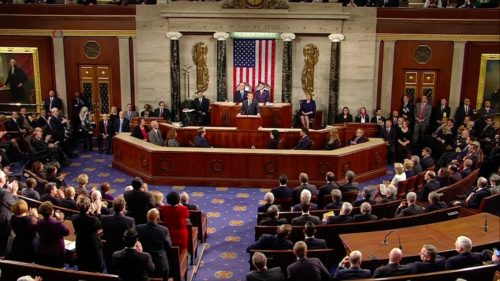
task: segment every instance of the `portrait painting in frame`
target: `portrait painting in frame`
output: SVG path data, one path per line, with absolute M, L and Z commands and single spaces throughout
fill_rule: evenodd
M 9 111 L 17 109 L 24 106 L 31 112 L 38 110 L 42 103 L 41 96 L 41 91 L 39 65 L 38 49 L 34 47 L 0 47 L 0 111 Z
M 476 108 L 481 108 L 484 100 L 490 100 L 495 111 L 495 112 L 499 112 L 500 108 L 499 100 L 500 78 L 500 54 L 482 54 L 481 57 L 479 79 L 477 97 Z

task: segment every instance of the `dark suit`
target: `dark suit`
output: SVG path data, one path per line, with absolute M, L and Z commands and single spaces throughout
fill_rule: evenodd
M 335 202 L 335 201 L 330 203 L 325 206 L 324 207 L 325 210 L 340 209 L 342 206 L 344 202 L 345 201 L 339 201 Z
M 52 103 L 50 99 L 52 97 L 48 96 L 45 100 L 43 106 L 47 113 L 50 113 L 52 108 L 56 107 L 57 108 L 60 110 L 64 109 L 63 108 L 63 104 L 62 100 L 58 97 L 54 96 L 52 99 Z
M 126 248 L 122 250 L 115 252 L 112 257 L 112 261 L 115 268 L 122 281 L 148 281 L 148 271 L 151 272 L 155 269 L 151 256 L 147 253 L 142 252 L 138 252 L 135 248 Z
M 134 218 L 136 225 L 146 223 L 146 215 L 149 210 L 154 207 L 154 201 L 152 195 L 149 193 L 138 190 L 133 190 L 123 193 L 126 204 L 127 216 Z
M 301 204 L 297 204 L 292 207 L 292 212 L 300 212 L 302 211 Z M 308 210 L 319 210 L 318 205 L 314 203 L 310 203 L 310 209 Z
M 299 141 L 297 145 L 292 149 L 297 150 L 307 150 L 311 149 L 312 143 L 311 139 L 306 135 L 304 135 Z
M 265 90 L 259 90 L 255 91 L 255 99 L 260 103 L 265 103 L 270 101 L 270 94 L 268 90 L 264 89 Z
M 327 281 L 331 279 L 330 273 L 318 258 L 301 258 L 292 264 L 288 266 L 287 271 L 288 281 L 302 281 L 306 280 L 311 281 Z
M 90 216 L 86 213 L 74 214 L 71 219 L 76 233 L 76 248 L 78 269 L 80 270 L 94 272 L 102 272 L 104 265 L 102 250 L 102 243 L 97 233 L 99 229 L 102 229 L 102 225 L 99 219 L 93 216 Z
M 120 125 L 120 118 L 119 118 L 115 120 L 113 126 L 113 131 L 114 133 L 125 132 L 130 132 L 130 124 L 128 119 L 124 118 L 123 117 L 121 124 L 121 128 Z
M 306 224 L 304 223 L 311 222 L 316 225 L 320 225 L 321 224 L 321 220 L 317 217 L 309 214 L 303 214 L 302 216 L 298 217 L 292 219 L 291 224 L 293 226 L 302 226 Z
M 428 200 L 428 196 L 430 192 L 434 191 L 440 188 L 441 186 L 440 182 L 438 180 L 432 179 L 423 185 L 420 192 L 418 196 L 418 200 L 426 202 Z
M 428 205 L 425 211 L 428 212 L 430 212 L 447 208 L 447 204 L 445 202 L 441 202 L 441 201 L 435 204 L 432 204 Z
M 235 93 L 234 91 L 234 97 L 233 101 L 236 103 L 240 103 L 247 99 L 248 91 L 243 91 L 243 95 L 238 89 Z
M 24 71 L 16 65 L 15 64 L 13 74 L 12 72 L 12 68 L 9 69 L 7 79 L 4 84 L 9 85 L 9 86 L 11 90 L 11 95 L 17 102 L 17 100 L 21 100 L 25 98 L 25 93 L 24 84 L 28 78 Z M 23 84 L 20 87 L 19 84 Z
M 139 125 L 136 125 L 133 130 L 131 135 L 136 138 L 140 139 L 144 139 L 144 137 L 142 133 L 141 129 Z M 151 129 L 147 126 L 144 126 L 147 135 L 148 133 L 149 135 L 150 130 Z
M 74 199 L 64 199 L 60 201 L 60 207 L 61 207 L 74 210 L 78 210 L 78 208 Z
M 247 273 L 246 277 L 246 281 L 280 281 L 284 280 L 282 271 L 280 267 L 274 267 L 276 268 L 266 269 L 259 271 L 255 270 L 248 273 Z
M 172 244 L 168 229 L 166 227 L 159 225 L 155 223 L 148 222 L 148 223 L 137 226 L 138 237 L 143 247 L 144 252 L 150 253 L 152 259 L 155 266 L 154 275 L 160 277 L 168 277 L 169 269 L 169 265 L 166 250 L 170 248 Z
M 333 181 L 332 182 L 328 182 L 327 184 L 323 186 L 318 189 L 318 193 L 317 204 L 319 209 L 322 209 L 324 206 L 323 200 L 325 195 L 327 196 L 330 195 L 332 190 L 335 189 L 339 189 L 339 187 L 337 183 Z
M 391 263 L 384 266 L 381 266 L 377 268 L 374 272 L 373 277 L 384 277 L 397 276 L 402 275 L 413 274 L 413 268 L 407 265 L 403 265 L 392 263 Z
M 365 221 L 376 220 L 379 218 L 375 215 L 369 214 L 358 214 L 354 216 L 353 219 L 354 222 L 360 222 Z
M 327 245 L 325 240 L 312 237 L 308 237 L 310 238 L 305 238 L 304 241 L 306 244 L 308 248 L 308 250 L 321 249 L 327 249 Z
M 358 138 L 355 136 L 354 136 L 350 139 L 349 140 L 347 143 L 347 145 L 351 145 L 363 143 L 368 142 L 368 140 L 364 135 Z
M 313 196 L 317 195 L 317 191 L 316 186 L 312 185 L 307 183 L 308 184 L 302 184 L 299 186 L 294 188 L 292 192 L 292 205 L 295 205 L 300 203 L 300 193 L 305 189 L 309 190 L 310 191 L 312 196 Z
M 484 198 L 490 195 L 490 193 L 488 189 L 484 188 L 481 188 L 479 189 L 473 193 L 472 197 L 466 202 L 466 206 L 470 208 L 478 209 L 483 198 Z
M 114 133 L 113 132 L 113 126 L 112 121 L 111 123 L 109 119 L 106 123 L 106 127 L 103 120 L 102 119 L 99 123 L 99 131 L 97 139 L 98 143 L 99 151 L 103 153 L 104 148 L 103 146 L 104 140 L 104 136 L 102 135 L 108 135 L 108 139 L 107 152 L 110 153 L 112 149 L 111 140 L 112 137 Z M 135 126 L 138 127 L 140 126 Z
M 168 123 L 170 120 L 171 116 L 171 112 L 166 108 L 163 109 L 163 110 L 160 115 L 160 108 L 158 108 L 154 110 L 154 116 L 157 117 L 161 117 L 167 121 Z
M 248 99 L 243 102 L 242 103 L 242 108 L 240 112 L 240 114 L 245 115 L 256 115 L 260 113 L 260 109 L 258 103 L 259 102 L 255 99 L 252 99 L 252 100 L 249 105 L 249 101 Z
M 347 215 L 341 215 L 337 216 L 331 216 L 327 218 L 326 224 L 331 224 L 344 223 L 348 223 L 353 221 L 353 218 Z
M 413 120 L 414 116 L 414 107 L 412 103 L 411 102 L 405 103 L 407 104 L 402 103 L 399 114 L 404 117 L 410 120 Z
M 280 198 L 278 199 L 291 198 L 292 194 L 292 189 L 286 186 L 281 186 L 271 189 L 271 193 L 274 195 L 275 199 Z
M 437 124 L 437 122 L 442 120 L 443 117 L 450 118 L 451 118 L 451 114 L 450 116 L 451 111 L 450 107 L 446 105 L 443 109 L 441 105 L 439 105 L 435 107 L 433 111 L 433 125 L 435 129 L 439 124 Z
M 457 127 L 458 127 L 464 123 L 464 120 L 466 116 L 469 116 L 471 118 L 475 117 L 474 116 L 474 108 L 469 105 L 466 113 L 465 106 L 465 105 L 458 106 L 455 114 L 455 120 Z
M 445 269 L 445 264 L 446 260 L 441 256 L 437 255 L 435 259 L 436 260 L 432 262 L 424 261 L 426 262 L 421 261 L 417 261 L 410 264 L 407 265 L 411 267 L 412 267 L 415 274 L 425 273 L 432 272 L 441 271 Z
M 3 256 L 7 246 L 7 240 L 11 233 L 10 220 L 12 215 L 11 210 L 11 206 L 15 203 L 16 199 L 14 197 L 12 193 L 3 188 L 0 188 L 0 255 Z
M 448 258 L 445 265 L 445 269 L 449 270 L 452 269 L 457 269 L 475 266 L 482 265 L 484 259 L 482 254 L 474 252 L 469 252 L 467 253 L 459 253 L 459 254 L 452 257 Z
M 204 137 L 200 136 L 201 135 L 196 135 L 193 142 L 194 142 L 195 147 L 211 147 L 211 146 Z
M 277 219 L 273 217 L 274 218 L 269 218 L 262 220 L 259 224 L 259 225 L 266 226 L 276 226 L 284 224 L 286 224 L 289 222 L 285 219 L 287 218 L 279 218 Z
M 384 140 L 387 144 L 387 159 L 388 163 L 393 163 L 394 161 L 396 150 L 396 146 L 397 132 L 395 128 L 391 128 L 387 129 L 388 128 L 384 127 L 380 129 L 379 133 L 379 137 L 384 139 Z
M 359 183 L 355 182 L 350 182 L 352 183 L 347 183 L 341 186 L 340 187 L 341 192 L 344 193 L 351 191 L 355 191 L 353 190 L 359 191 Z
M 260 206 L 259 205 L 257 212 L 260 213 L 266 213 L 268 208 L 273 204 L 265 204 Z
M 357 268 L 350 267 L 352 268 L 347 268 L 339 267 L 335 273 L 334 280 L 348 280 L 355 279 L 370 278 L 371 274 L 370 270 L 366 269 Z
M 208 115 L 210 104 L 210 102 L 208 98 L 202 97 L 200 102 L 200 98 L 195 98 L 191 104 L 193 109 L 196 110 L 192 113 L 195 115 L 196 119 L 196 124 L 199 125 L 204 125 L 209 124 Z
M 415 215 L 424 213 L 424 209 L 421 206 L 414 204 L 402 209 L 404 208 L 397 208 L 396 213 L 396 217 L 402 217 Z
M 423 170 L 427 170 L 429 168 L 433 166 L 435 166 L 435 162 L 433 158 L 431 156 L 427 156 L 427 157 L 422 158 L 420 162 L 421 165 Z
M 55 140 L 58 141 L 63 142 L 65 138 L 65 130 L 64 126 L 61 121 L 60 117 L 56 117 L 52 116 L 49 120 L 50 133 Z
M 263 234 L 257 241 L 248 247 L 246 251 L 250 252 L 251 249 L 264 250 L 288 250 L 293 248 L 293 245 L 291 241 L 287 239 L 280 239 L 275 235 L 267 234 Z
M 134 227 L 134 219 L 126 216 L 121 213 L 115 214 L 102 217 L 103 240 L 105 241 L 103 249 L 104 259 L 105 260 L 107 269 L 109 273 L 115 273 L 115 269 L 112 263 L 112 257 L 113 253 L 125 247 L 123 240 L 123 236 L 126 230 Z

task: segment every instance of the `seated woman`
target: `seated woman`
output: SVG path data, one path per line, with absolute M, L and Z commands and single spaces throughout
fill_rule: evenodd
M 339 134 L 337 128 L 333 127 L 332 127 L 329 132 L 328 142 L 327 143 L 325 147 L 325 150 L 332 150 L 340 148 L 341 145 L 340 144 Z
M 148 139 L 148 134 L 150 130 L 146 123 L 145 119 L 141 118 L 140 120 L 140 124 L 133 129 L 132 134 L 133 137 L 147 141 Z
M 178 141 L 176 139 L 177 135 L 177 131 L 173 128 L 168 131 L 167 136 L 166 146 L 171 147 L 178 147 L 180 146 Z
M 300 101 L 300 105 L 299 114 L 301 123 L 303 128 L 309 128 L 310 119 L 314 118 L 315 113 L 316 109 L 316 104 L 314 100 L 312 98 L 312 93 L 306 93 L 306 99 Z
M 365 107 L 361 107 L 359 111 L 359 115 L 355 117 L 355 122 L 362 123 L 369 123 L 370 121 L 370 120 Z
M 41 216 L 37 221 L 36 228 L 39 238 L 39 242 L 37 250 L 36 263 L 48 266 L 61 268 L 64 266 L 65 246 L 63 237 L 69 235 L 69 229 L 63 224 L 64 218 L 64 214 L 58 211 L 54 213 L 53 205 L 49 200 L 40 204 L 38 212 Z
M 342 111 L 337 117 L 336 123 L 342 123 L 349 122 L 353 122 L 353 118 L 349 111 L 349 109 L 348 107 L 344 107 L 342 110 Z
M 179 246 L 181 253 L 183 249 L 187 249 L 188 243 L 188 238 L 187 221 L 189 217 L 189 211 L 186 206 L 180 205 L 180 195 L 176 192 L 173 191 L 167 194 L 167 205 L 161 207 L 160 210 L 161 217 L 163 222 L 168 229 L 170 233 L 171 238 L 173 246 Z
M 102 196 L 102 200 L 103 199 L 106 201 L 112 202 L 115 199 L 114 196 L 113 196 L 107 193 L 111 190 L 110 182 L 104 182 L 100 187 L 101 192 Z
M 36 228 L 38 213 L 36 209 L 29 210 L 26 201 L 20 199 L 11 206 L 12 216 L 10 220 L 10 225 L 15 235 L 10 253 L 7 255 L 7 259 L 31 263 L 35 260 L 36 249 L 38 242 L 36 232 Z
M 58 173 L 58 170 L 56 166 L 51 165 L 47 167 L 46 174 L 46 180 L 50 182 L 55 182 L 57 186 L 57 187 L 66 186 L 65 179 L 66 173 Z
M 394 166 L 395 174 L 393 178 L 389 183 L 389 181 L 385 181 L 381 184 L 375 187 L 374 189 L 374 193 L 373 198 L 376 198 L 380 196 L 383 198 L 385 198 L 387 194 L 387 187 L 390 185 L 397 187 L 399 182 L 401 181 L 405 181 L 406 179 L 406 175 L 404 171 L 404 167 L 403 164 L 399 163 L 394 163 Z
M 154 113 L 151 105 L 149 104 L 145 104 L 144 107 L 144 112 L 143 110 L 140 114 L 140 116 L 145 118 L 152 117 L 153 117 Z
M 415 175 L 413 168 L 414 164 L 414 162 L 410 159 L 404 159 L 404 160 L 403 164 L 405 173 L 407 179 Z
M 269 149 L 277 149 L 280 140 L 279 139 L 280 134 L 278 130 L 275 129 L 270 132 L 270 139 L 268 143 L 267 144 L 266 148 Z

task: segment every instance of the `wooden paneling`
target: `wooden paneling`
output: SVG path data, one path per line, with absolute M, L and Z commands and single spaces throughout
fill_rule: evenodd
M 262 126 L 268 128 L 290 128 L 292 124 L 291 120 L 292 116 L 292 106 L 289 104 L 276 104 L 273 106 L 265 106 L 261 105 L 260 108 L 262 119 Z M 211 126 L 225 126 L 232 127 L 236 126 L 236 116 L 241 110 L 241 104 L 237 105 L 230 103 L 213 103 L 211 106 Z
M 500 14 L 497 9 L 411 9 L 399 8 L 395 9 L 387 8 L 379 8 L 377 11 L 377 33 L 425 34 L 455 34 L 478 35 L 496 35 L 500 34 Z
M 436 86 L 434 90 L 435 101 L 444 98 L 449 99 L 449 92 L 451 80 L 451 74 L 453 55 L 453 42 L 427 41 L 396 41 L 395 47 L 394 62 L 393 84 L 391 104 L 391 110 L 399 109 L 402 97 L 404 93 L 405 73 L 406 70 L 428 70 L 437 72 L 437 77 Z M 432 57 L 427 63 L 423 64 L 418 63 L 414 58 L 415 49 L 421 45 L 428 45 L 432 50 Z
M 68 101 L 71 101 L 73 96 L 76 91 L 79 91 L 79 65 L 108 65 L 110 68 L 111 84 L 113 105 L 121 106 L 121 99 L 120 74 L 120 70 L 118 38 L 114 37 L 64 37 L 67 91 L 67 97 Z M 90 59 L 84 55 L 84 45 L 88 40 L 96 41 L 101 46 L 102 52 L 100 56 L 95 59 Z
M 386 146 L 382 139 L 373 139 L 369 142 L 332 151 L 317 150 L 313 151 L 251 149 L 217 148 L 201 148 L 181 147 L 177 148 L 161 147 L 132 137 L 128 134 L 123 133 L 114 137 L 113 142 L 114 155 L 113 166 L 133 176 L 140 176 L 146 181 L 153 184 L 196 185 L 205 186 L 239 186 L 270 187 L 275 186 L 279 175 L 286 173 L 292 179 L 297 177 L 302 172 L 307 172 L 311 183 L 319 185 L 324 183 L 324 178 L 327 171 L 333 171 L 340 179 L 344 177 L 347 170 L 351 169 L 356 172 L 360 181 L 374 178 L 385 174 Z M 291 186 L 298 185 L 298 180 L 289 182 Z
M 0 36 L 0 46 L 5 47 L 34 47 L 38 48 L 39 56 L 39 64 L 42 100 L 47 95 L 49 90 L 55 90 L 54 62 L 53 51 L 52 38 L 48 37 L 38 36 Z
M 461 101 L 465 98 L 469 98 L 471 101 L 471 105 L 475 108 L 477 97 L 477 92 L 478 88 L 480 67 L 481 57 L 482 54 L 500 54 L 500 44 L 492 42 L 467 42 L 466 45 L 464 63 L 462 81 Z

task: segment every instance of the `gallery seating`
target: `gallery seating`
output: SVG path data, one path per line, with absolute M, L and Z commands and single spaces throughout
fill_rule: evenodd
M 270 268 L 276 267 L 280 267 L 285 274 L 286 274 L 288 266 L 297 260 L 297 259 L 292 250 L 260 250 L 254 249 L 250 251 L 250 260 L 255 252 L 261 252 L 266 256 L 267 260 L 267 267 Z M 323 264 L 326 268 L 330 268 L 333 263 L 333 257 L 334 249 L 316 249 L 314 250 L 308 250 L 307 255 L 308 258 L 314 257 L 320 259 Z
M 193 226 L 196 226 L 198 229 L 198 239 L 201 243 L 205 242 L 208 235 L 207 228 L 208 230 L 208 224 L 207 215 L 201 211 L 199 210 L 190 210 L 190 216 L 189 218 Z
M 485 212 L 500 216 L 500 193 L 492 195 L 491 195 L 482 199 L 478 209 L 477 209 L 462 207 L 460 211 L 460 215 L 463 216 L 467 216 L 479 213 Z

